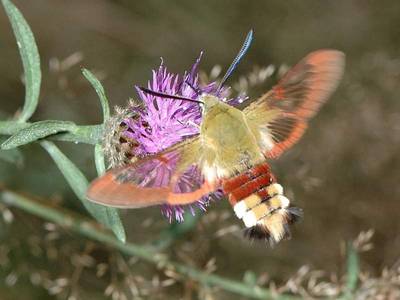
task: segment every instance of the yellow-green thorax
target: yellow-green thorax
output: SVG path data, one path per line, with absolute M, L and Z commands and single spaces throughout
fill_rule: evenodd
M 199 100 L 203 102 L 203 116 L 200 131 L 200 135 L 204 151 L 203 156 L 206 165 L 217 169 L 217 176 L 226 176 L 226 173 L 231 174 L 237 171 L 241 171 L 248 167 L 265 159 L 258 145 L 256 136 L 253 133 L 242 111 L 225 103 L 213 95 L 204 94 Z

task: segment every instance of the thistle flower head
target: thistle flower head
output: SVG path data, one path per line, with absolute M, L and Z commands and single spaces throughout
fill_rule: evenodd
M 140 89 L 136 88 L 143 105 L 132 107 L 134 113 L 134 117 L 123 119 L 127 129 L 122 133 L 124 137 L 136 142 L 135 147 L 131 148 L 132 155 L 139 158 L 149 154 L 157 153 L 191 136 L 198 134 L 202 116 L 200 107 L 198 103 L 188 101 L 164 98 L 144 93 Z M 182 76 L 168 72 L 162 61 L 160 66 L 157 70 L 153 70 L 152 78 L 148 83 L 148 88 L 154 91 L 172 95 L 180 95 L 192 99 L 197 100 L 199 96 L 198 90 L 210 94 L 217 96 L 222 99 L 226 98 L 229 93 L 229 88 L 223 88 L 218 91 L 218 84 L 214 81 L 202 87 L 199 82 L 198 69 L 202 54 L 201 54 L 192 67 L 189 72 L 185 72 Z M 180 205 L 173 206 L 167 205 L 163 205 L 162 212 L 171 222 L 174 218 L 179 222 L 183 221 L 183 215 L 186 207 L 193 215 L 195 212 L 193 205 L 184 206 Z M 208 197 L 203 197 L 196 202 L 196 206 L 204 211 L 208 203 Z M 236 98 L 228 100 L 229 103 L 234 103 L 241 99 Z

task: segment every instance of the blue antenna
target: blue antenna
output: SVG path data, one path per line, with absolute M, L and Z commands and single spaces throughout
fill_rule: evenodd
M 251 44 L 253 37 L 253 30 L 250 30 L 247 35 L 245 40 L 242 46 L 234 60 L 233 60 L 231 64 L 220 83 L 218 87 L 217 91 L 221 91 L 220 90 L 226 81 L 228 79 L 239 63 L 248 50 Z

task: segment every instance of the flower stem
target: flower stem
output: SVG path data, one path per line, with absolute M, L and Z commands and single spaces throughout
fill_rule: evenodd
M 260 299 L 296 300 L 301 298 L 287 295 L 283 295 L 275 296 L 267 289 L 247 285 L 241 282 L 224 278 L 216 275 L 210 274 L 189 266 L 169 260 L 163 255 L 150 250 L 149 248 L 131 243 L 122 243 L 113 236 L 103 229 L 96 223 L 91 222 L 83 217 L 64 209 L 46 205 L 37 201 L 9 190 L 0 189 L 0 200 L 7 204 L 21 209 L 27 212 L 57 224 L 86 237 L 108 245 L 117 249 L 121 252 L 126 255 L 136 256 L 155 265 L 160 268 L 169 269 L 179 273 L 184 277 L 188 277 L 205 285 L 217 286 L 225 290 L 248 297 Z

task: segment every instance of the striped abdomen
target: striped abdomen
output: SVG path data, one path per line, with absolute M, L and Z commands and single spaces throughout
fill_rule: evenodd
M 283 189 L 281 185 L 277 183 L 267 163 L 263 163 L 254 167 L 239 175 L 223 182 L 223 191 L 227 196 L 238 218 L 242 219 L 247 229 L 246 233 L 251 237 L 255 238 L 268 240 L 272 245 L 284 238 L 290 236 L 289 227 L 288 225 L 293 223 L 299 219 L 302 215 L 301 209 L 294 207 L 290 207 L 290 201 L 283 194 Z

